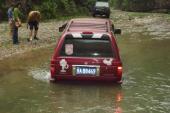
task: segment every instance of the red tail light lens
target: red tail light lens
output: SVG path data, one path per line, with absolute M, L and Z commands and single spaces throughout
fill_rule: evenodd
M 122 66 L 118 66 L 117 70 L 118 69 L 120 71 L 122 71 Z
M 51 60 L 51 66 L 54 66 L 55 62 L 54 60 Z
M 51 71 L 51 78 L 55 78 L 54 77 L 56 73 L 55 64 L 55 60 L 52 59 L 51 62 L 50 73 Z
M 87 32 L 82 32 L 82 34 L 93 34 L 93 32 L 91 32 L 85 31 Z
M 122 66 L 118 66 L 117 69 L 117 75 L 121 77 L 122 76 L 122 72 L 123 68 Z

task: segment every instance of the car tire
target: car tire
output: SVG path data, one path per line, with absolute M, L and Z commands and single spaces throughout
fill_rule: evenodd
M 56 82 L 56 78 L 51 78 L 48 80 L 52 83 L 55 83 Z
M 121 80 L 116 82 L 119 86 L 120 85 L 124 82 Z
M 110 15 L 106 15 L 106 18 L 110 18 Z

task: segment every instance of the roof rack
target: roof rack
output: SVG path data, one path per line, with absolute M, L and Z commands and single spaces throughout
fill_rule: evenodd
M 95 30 L 93 31 L 108 32 L 109 31 L 108 26 L 108 22 L 106 21 L 101 21 L 87 20 L 72 20 L 69 27 L 68 31 L 81 31 L 79 30 L 84 31 L 90 31 L 93 30 L 91 31 Z

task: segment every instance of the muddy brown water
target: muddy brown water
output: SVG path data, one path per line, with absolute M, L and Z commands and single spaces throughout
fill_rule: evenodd
M 0 113 L 169 113 L 170 109 L 170 43 L 170 39 L 156 40 L 149 36 L 141 34 L 137 34 L 129 35 L 127 34 L 117 38 L 118 45 L 123 63 L 124 70 L 123 74 L 124 78 L 123 84 L 120 86 L 111 83 L 79 82 L 68 81 L 56 83 L 49 83 L 49 64 L 51 55 L 53 52 L 53 46 L 45 49 L 41 49 L 19 55 L 19 54 L 9 58 L 0 61 Z

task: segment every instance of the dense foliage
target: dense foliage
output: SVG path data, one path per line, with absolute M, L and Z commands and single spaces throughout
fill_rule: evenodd
M 90 14 L 90 11 L 96 0 L 0 0 L 0 20 L 3 19 L 7 18 L 6 11 L 7 13 L 7 8 L 8 8 L 10 4 L 20 2 L 22 5 L 22 11 L 24 15 L 24 17 L 25 19 L 27 15 L 30 10 L 39 10 L 42 14 L 43 19 L 47 19 L 63 17 L 69 16 L 82 15 L 86 15 Z M 100 1 L 110 1 L 111 6 L 113 6 L 116 8 L 124 10 L 133 11 L 148 11 L 156 9 L 170 9 L 170 0 L 97 0 Z
M 4 13 L 4 6 L 3 8 L 5 1 L 6 0 L 0 0 L 0 21 L 3 17 Z
M 94 4 L 95 0 L 0 0 L 0 14 L 5 16 L 6 18 L 6 13 L 7 9 L 11 3 L 12 4 L 13 4 L 18 2 L 22 4 L 22 10 L 23 14 L 29 14 L 27 13 L 31 10 L 38 10 L 43 13 L 42 14 L 43 19 L 47 19 L 56 18 L 63 16 L 66 16 L 85 15 L 89 14 L 89 11 L 93 4 Z M 5 7 L 2 8 L 2 5 L 3 7 L 5 3 Z M 26 17 L 28 15 L 24 15 L 26 19 Z
M 115 6 L 116 7 L 124 10 L 133 11 L 148 11 L 158 9 L 170 9 L 170 0 L 114 0 Z
M 59 16 L 66 16 L 73 15 L 71 16 L 82 14 L 80 15 L 84 15 L 88 14 L 90 6 L 90 4 L 95 0 L 80 0 L 82 1 L 78 0 L 42 0 L 41 5 L 37 4 L 34 5 L 34 7 L 42 12 L 43 12 L 43 17 L 48 18 L 46 19 L 53 18 L 57 18 Z

